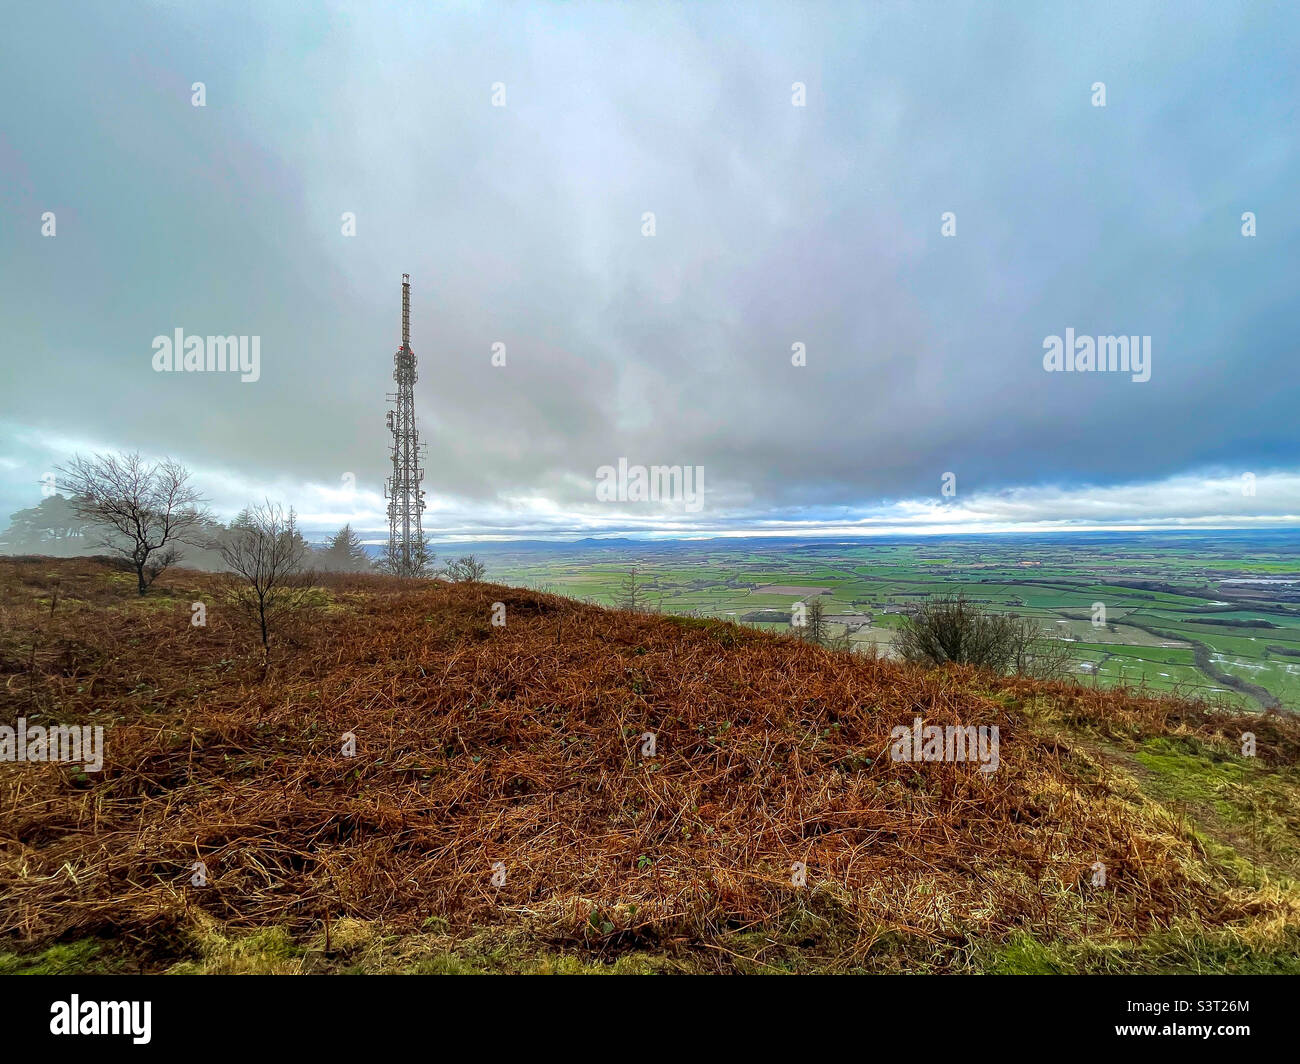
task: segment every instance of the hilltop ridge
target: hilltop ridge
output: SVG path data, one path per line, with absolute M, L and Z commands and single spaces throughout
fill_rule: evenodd
M 927 671 L 712 621 L 612 611 L 545 594 L 485 583 L 404 585 L 380 576 L 325 576 L 312 615 L 273 640 L 269 659 L 221 600 L 215 575 L 175 569 L 140 599 L 112 567 L 90 560 L 0 560 L 0 723 L 100 723 L 107 735 L 102 772 L 45 764 L 1 764 L 0 970 L 55 970 L 68 951 L 107 970 L 563 970 L 924 971 L 1297 970 L 1300 939 L 1300 725 L 1293 717 L 954 669 Z M 893 736 L 919 719 L 929 726 L 998 729 L 998 766 L 891 758 Z M 193 603 L 205 603 L 205 625 L 191 624 Z M 1255 736 L 1254 757 L 1241 756 L 1245 731 Z

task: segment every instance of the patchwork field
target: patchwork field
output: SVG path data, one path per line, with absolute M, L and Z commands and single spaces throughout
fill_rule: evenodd
M 835 633 L 847 632 L 854 645 L 888 651 L 900 612 L 926 595 L 959 592 L 996 610 L 1040 618 L 1044 633 L 1072 642 L 1075 672 L 1081 682 L 1207 695 L 1245 707 L 1281 706 L 1300 710 L 1300 533 L 1286 531 L 1262 533 L 1092 534 L 1061 536 L 972 536 L 931 539 L 818 542 L 755 539 L 662 543 L 587 540 L 577 544 L 494 545 L 474 548 L 489 563 L 489 578 L 610 606 L 619 602 L 630 569 L 636 568 L 645 607 L 666 613 L 724 619 L 776 631 L 787 630 L 792 604 L 824 587 Z

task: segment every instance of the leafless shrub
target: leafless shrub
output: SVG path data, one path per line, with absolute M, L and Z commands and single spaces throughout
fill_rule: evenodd
M 268 649 L 271 630 L 281 619 L 310 605 L 314 574 L 304 566 L 310 549 L 297 530 L 295 514 L 267 501 L 264 505 L 245 510 L 233 525 L 221 549 L 221 555 L 230 578 L 227 584 L 228 600 L 257 624 L 264 651 Z
M 447 578 L 457 583 L 480 581 L 486 573 L 486 565 L 478 560 L 472 554 L 448 563 L 442 571 Z
M 91 457 L 76 456 L 70 464 L 58 470 L 72 496 L 71 505 L 78 515 L 100 529 L 99 544 L 129 560 L 137 576 L 138 594 L 144 595 L 157 576 L 181 559 L 180 543 L 190 542 L 209 516 L 201 506 L 202 497 L 189 483 L 190 473 L 172 459 L 150 464 L 137 453 L 128 455 L 98 454 Z
M 1068 672 L 1071 656 L 1067 643 L 1043 636 L 1035 620 L 1021 616 L 992 613 L 958 595 L 931 596 L 904 616 L 893 643 L 894 648 L 905 660 L 931 665 L 954 663 L 986 668 L 998 673 L 1058 678 Z
M 1074 655 L 1068 642 L 1052 636 L 1044 635 L 1038 622 L 1031 618 L 1013 617 L 1012 638 L 1013 653 L 1009 671 L 1016 675 L 1034 677 L 1049 680 L 1063 680 L 1073 677 Z
M 386 544 L 380 557 L 374 563 L 373 570 L 388 575 L 411 579 L 424 579 L 434 574 L 435 553 L 430 550 L 426 540 L 420 539 L 404 549 L 390 541 Z

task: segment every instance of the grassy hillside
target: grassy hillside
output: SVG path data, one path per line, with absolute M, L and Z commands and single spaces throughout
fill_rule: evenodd
M 723 622 L 613 612 L 548 595 L 486 584 L 405 586 L 377 577 L 329 577 L 312 612 L 262 655 L 251 631 L 222 604 L 215 576 L 176 570 L 138 599 L 127 575 L 90 560 L 0 560 L 0 724 L 103 724 L 106 762 L 97 774 L 66 765 L 0 763 L 0 971 L 872 971 L 877 972 L 1300 971 L 1300 726 L 1293 717 L 953 670 L 931 672 L 826 650 Z M 920 716 L 930 723 L 998 726 L 1001 766 L 988 775 L 967 764 L 891 761 L 889 731 Z M 1257 757 L 1241 757 L 1241 733 L 1257 736 Z M 207 866 L 207 886 L 191 886 L 194 861 Z M 206 627 L 191 625 L 194 602 L 206 605 Z M 345 732 L 356 735 L 356 757 L 342 756 Z M 794 863 L 806 864 L 806 884 L 791 883 Z M 655 734 L 655 756 L 642 756 L 644 733 Z M 506 625 L 492 625 L 494 603 L 504 603 Z

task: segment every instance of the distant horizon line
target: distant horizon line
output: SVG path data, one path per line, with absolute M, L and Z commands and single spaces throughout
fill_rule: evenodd
M 596 534 L 571 533 L 506 535 L 497 533 L 478 535 L 467 534 L 445 539 L 427 539 L 431 547 L 479 543 L 492 544 L 530 543 L 567 544 L 633 543 L 642 544 L 671 543 L 697 543 L 743 539 L 844 541 L 849 540 L 967 538 L 1000 536 L 1019 537 L 1085 534 L 1151 535 L 1169 533 L 1211 533 L 1230 532 L 1249 533 L 1292 532 L 1300 534 L 1300 521 L 1285 524 L 1253 525 L 1157 526 L 1098 525 L 1044 528 L 1006 528 L 966 530 L 928 529 L 885 530 L 872 532 L 766 532 L 762 531 L 716 532 L 705 534 L 612 533 Z M 386 538 L 368 538 L 359 531 L 364 546 L 384 546 Z

